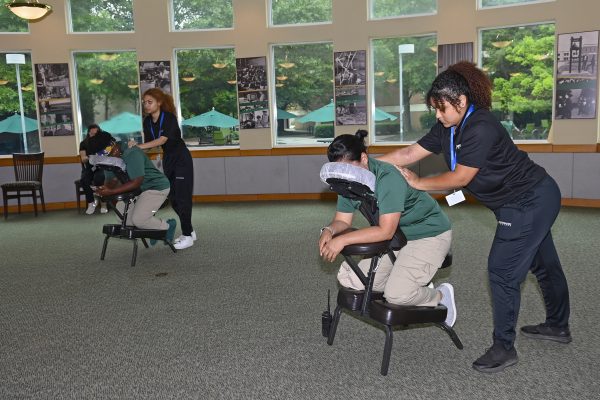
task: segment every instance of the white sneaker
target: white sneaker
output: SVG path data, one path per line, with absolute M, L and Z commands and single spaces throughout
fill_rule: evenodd
M 191 236 L 193 240 L 194 241 L 198 240 L 197 239 L 195 231 L 193 231 L 191 232 Z
M 94 214 L 96 208 L 96 204 L 94 203 L 89 203 L 87 208 L 85 212 L 88 215 Z
M 105 203 L 100 203 L 101 207 L 100 212 L 102 213 L 100 214 L 104 214 L 108 213 L 108 211 L 107 207 Z
M 452 285 L 448 283 L 441 283 L 436 289 L 441 292 L 442 298 L 439 303 L 443 305 L 447 308 L 447 316 L 445 322 L 445 324 L 451 327 L 455 324 L 457 312 L 456 307 L 454 295 L 454 290 Z
M 175 239 L 174 243 L 175 243 L 186 238 L 186 236 L 182 234 L 177 238 Z M 191 237 L 193 241 L 195 241 L 197 240 L 195 231 L 192 231 L 191 233 Z
M 179 250 L 188 248 L 194 245 L 194 241 L 192 236 L 185 236 L 181 235 L 174 243 L 174 248 Z

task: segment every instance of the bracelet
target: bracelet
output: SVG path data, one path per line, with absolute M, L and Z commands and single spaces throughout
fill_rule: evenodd
M 333 229 L 329 226 L 324 226 L 326 227 L 321 228 L 320 233 L 321 236 L 325 230 L 327 230 L 331 233 L 332 237 L 335 233 Z

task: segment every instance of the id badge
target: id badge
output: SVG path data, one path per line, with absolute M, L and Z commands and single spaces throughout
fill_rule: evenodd
M 465 201 L 465 197 L 461 189 L 452 193 L 446 196 L 446 199 L 449 206 L 452 206 L 462 202 Z

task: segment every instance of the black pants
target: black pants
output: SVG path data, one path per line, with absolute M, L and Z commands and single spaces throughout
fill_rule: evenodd
M 561 195 L 557 183 L 548 176 L 533 188 L 510 203 L 504 205 L 498 209 L 494 210 L 498 223 L 496 232 L 488 260 L 488 269 L 492 299 L 494 322 L 494 340 L 502 342 L 506 348 L 511 348 L 515 339 L 515 329 L 520 306 L 520 286 L 529 271 L 535 274 L 544 298 L 546 310 L 546 324 L 558 327 L 567 327 L 570 313 L 568 285 L 551 235 L 551 228 L 559 212 Z
M 191 222 L 194 173 L 193 172 L 193 161 L 190 152 L 186 147 L 173 154 L 166 154 L 163 166 L 164 172 L 170 182 L 170 188 L 169 199 L 174 210 L 179 218 L 183 235 L 190 236 L 193 229 Z
M 93 170 L 91 165 L 88 162 L 82 165 L 81 179 L 80 177 L 81 186 L 84 191 L 87 203 L 91 203 L 95 201 L 94 200 L 93 191 L 91 187 L 92 185 L 96 186 L 100 186 L 104 184 L 104 180 L 105 178 L 103 170 Z

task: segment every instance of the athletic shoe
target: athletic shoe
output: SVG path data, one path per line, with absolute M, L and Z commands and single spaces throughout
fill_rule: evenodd
M 194 243 L 193 237 L 191 236 L 183 236 L 182 234 L 174 244 L 175 249 L 179 250 L 191 247 Z
M 94 203 L 89 203 L 87 208 L 85 212 L 87 215 L 91 215 L 94 214 L 96 208 L 96 204 Z
M 176 239 L 175 239 L 174 243 L 176 243 L 182 240 L 187 237 L 188 236 L 186 236 L 182 234 Z M 197 240 L 195 231 L 192 231 L 191 233 L 191 237 L 193 241 L 195 241 Z
M 548 340 L 566 344 L 571 342 L 572 338 L 568 327 L 564 328 L 549 326 L 544 323 L 536 325 L 530 325 L 521 327 L 521 333 L 525 336 L 531 338 L 542 340 Z
M 475 370 L 485 373 L 491 373 L 500 372 L 510 366 L 517 364 L 518 360 L 516 349 L 513 347 L 507 350 L 501 342 L 495 342 L 493 346 L 488 349 L 485 354 L 476 360 L 472 365 Z
M 166 237 L 166 239 L 167 241 L 172 243 L 173 242 L 176 226 L 177 224 L 175 219 L 169 219 L 166 221 L 169 226 L 167 230 Z
M 441 292 L 442 298 L 439 303 L 443 305 L 447 308 L 447 316 L 445 322 L 447 326 L 451 327 L 455 324 L 457 313 L 454 295 L 454 290 L 452 285 L 448 283 L 441 283 L 436 289 Z
M 109 212 L 108 211 L 107 207 L 105 203 L 100 203 L 101 207 L 100 210 L 101 214 L 105 214 Z

